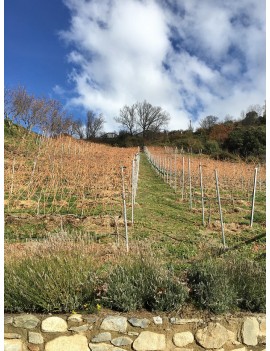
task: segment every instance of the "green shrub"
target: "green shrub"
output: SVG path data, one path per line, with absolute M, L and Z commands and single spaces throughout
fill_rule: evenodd
M 127 311 L 140 309 L 144 308 L 151 311 L 157 310 L 162 311 L 172 311 L 180 308 L 186 299 L 187 295 L 186 289 L 182 286 L 181 282 L 174 277 L 173 273 L 160 267 L 155 263 L 154 263 L 145 259 L 138 260 L 138 259 L 131 262 L 127 262 L 114 268 L 107 280 L 108 288 L 106 295 L 103 297 L 103 301 L 107 307 L 121 311 Z
M 265 312 L 266 300 L 265 268 L 262 263 L 255 262 L 243 257 L 236 257 L 229 255 L 223 258 L 211 259 L 193 265 L 188 272 L 188 283 L 191 290 L 191 296 L 197 306 L 211 311 L 215 313 L 221 313 L 235 310 L 239 308 L 254 312 Z
M 209 259 L 205 262 L 193 265 L 188 274 L 188 282 L 191 288 L 191 295 L 194 300 L 196 305 L 204 309 L 207 309 L 215 313 L 222 313 L 231 310 L 235 305 L 237 295 L 233 285 L 231 285 L 230 278 L 222 260 Z
M 5 290 L 4 294 L 5 302 L 5 310 L 12 312 L 68 312 L 78 309 L 82 309 L 85 303 L 94 305 L 93 290 L 93 278 L 91 261 L 82 260 L 78 254 L 66 256 L 58 253 L 57 256 L 29 258 L 17 263 L 10 263 L 5 266 Z
M 266 312 L 266 273 L 265 269 L 264 264 L 246 259 L 241 259 L 239 258 L 231 261 L 230 266 L 232 284 L 236 287 L 237 291 L 238 299 L 238 306 L 243 309 L 253 312 Z

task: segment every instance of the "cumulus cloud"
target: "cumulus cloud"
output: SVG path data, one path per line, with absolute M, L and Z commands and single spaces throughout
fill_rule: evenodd
M 67 30 L 60 32 L 60 38 L 71 46 L 67 58 L 73 68 L 68 78 L 73 82 L 76 94 L 69 100 L 69 104 L 103 112 L 107 122 L 106 130 L 115 129 L 114 117 L 125 104 L 129 105 L 145 99 L 154 105 L 160 106 L 171 114 L 170 129 L 186 129 L 191 119 L 194 124 L 207 115 L 213 114 L 221 118 L 228 114 L 238 117 L 241 110 L 245 109 L 247 104 L 263 104 L 265 97 L 265 3 L 254 0 L 201 1 L 197 0 L 171 0 L 89 0 L 63 0 L 70 11 L 71 17 L 70 26 Z

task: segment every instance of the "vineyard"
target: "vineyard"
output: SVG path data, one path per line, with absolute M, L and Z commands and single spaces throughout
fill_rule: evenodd
M 5 263 L 7 271 L 7 310 L 69 311 L 77 306 L 82 309 L 85 303 L 83 294 L 78 297 L 76 274 L 79 264 L 83 280 L 88 287 L 89 270 L 93 271 L 94 282 L 92 296 L 96 296 L 92 303 L 104 304 L 110 308 L 117 305 L 120 310 L 128 310 L 138 302 L 126 300 L 123 305 L 118 304 L 123 296 L 122 289 L 131 289 L 125 279 L 131 279 L 130 284 L 136 282 L 139 266 L 149 269 L 149 278 L 142 278 L 141 284 L 151 285 L 158 306 L 164 310 L 180 304 L 167 299 L 164 288 L 164 301 L 159 300 L 163 290 L 158 286 L 152 286 L 151 279 L 157 284 L 168 284 L 168 289 L 179 289 L 179 294 L 188 283 L 187 276 L 189 270 L 206 267 L 212 280 L 210 270 L 220 268 L 223 273 L 225 264 L 229 273 L 234 264 L 233 281 L 219 278 L 221 273 L 216 270 L 217 277 L 212 281 L 218 284 L 228 284 L 238 291 L 239 299 L 232 298 L 234 304 L 241 302 L 243 282 L 239 280 L 239 269 L 253 291 L 249 301 L 254 311 L 264 310 L 264 294 L 256 304 L 252 298 L 264 289 L 264 265 L 266 249 L 266 172 L 264 164 L 247 164 L 240 161 L 236 162 L 215 161 L 203 155 L 192 155 L 173 148 L 150 146 L 142 152 L 137 148 L 118 148 L 74 139 L 70 137 L 47 138 L 15 129 L 5 135 Z M 64 279 L 66 273 L 75 285 L 65 309 L 60 298 L 67 293 L 60 288 L 68 283 Z M 19 278 L 22 284 L 26 278 L 24 296 L 18 298 L 18 305 L 13 306 Z M 47 280 L 51 279 L 53 297 L 47 298 L 47 290 L 43 291 Z M 220 307 L 208 307 L 214 312 L 229 310 L 231 304 Z M 44 305 L 39 301 L 34 302 L 38 294 L 44 295 Z M 44 283 L 36 281 L 33 270 L 44 279 Z M 254 285 L 254 271 L 260 279 L 260 284 Z M 121 270 L 113 276 L 116 281 L 111 281 L 110 275 L 115 269 Z M 56 284 L 53 280 L 63 276 L 63 282 Z M 46 275 L 48 264 L 52 266 L 49 276 Z M 163 278 L 170 275 L 177 274 L 165 282 Z M 31 295 L 27 296 L 30 286 L 33 291 Z M 124 275 L 135 274 L 133 278 Z M 158 275 L 160 282 L 154 280 Z M 218 300 L 224 298 L 218 294 Z M 108 283 L 112 290 L 107 290 Z M 205 266 L 200 264 L 206 260 Z M 115 298 L 114 305 L 110 301 Z
M 219 226 L 222 228 L 223 242 L 225 247 L 224 226 L 224 222 L 226 222 L 226 229 L 232 232 L 236 232 L 249 226 L 253 227 L 255 204 L 256 197 L 259 200 L 256 205 L 256 211 L 255 218 L 257 222 L 264 222 L 265 214 L 266 170 L 264 165 L 248 164 L 241 162 L 236 163 L 221 161 L 216 161 L 201 155 L 197 156 L 193 156 L 188 154 L 178 153 L 178 149 L 155 147 L 150 147 L 145 150 L 149 161 L 152 165 L 160 177 L 173 189 L 182 202 L 188 202 L 190 211 L 197 212 L 201 212 L 202 225 L 209 228 Z
M 28 218 L 34 217 L 43 219 L 51 215 L 58 216 L 59 220 L 73 215 L 82 218 L 88 218 L 96 216 L 101 216 L 110 222 L 121 216 L 123 207 L 123 184 L 126 197 L 130 203 L 132 195 L 132 173 L 137 166 L 136 161 L 136 154 L 139 148 L 116 148 L 73 139 L 65 136 L 57 138 L 45 138 L 38 136 L 31 138 L 25 136 L 21 138 L 12 140 L 13 144 L 9 142 L 5 152 L 5 213 L 12 217 L 27 213 Z M 122 175 L 121 167 L 124 167 Z

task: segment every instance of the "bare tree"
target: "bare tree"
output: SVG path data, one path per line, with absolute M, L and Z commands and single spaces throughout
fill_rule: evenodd
M 120 110 L 120 113 L 119 117 L 115 117 L 115 121 L 118 123 L 120 123 L 123 127 L 127 129 L 130 134 L 133 135 L 136 130 L 136 125 L 137 121 L 136 114 L 136 105 L 134 104 L 130 107 L 126 105 Z
M 87 113 L 86 132 L 86 138 L 88 139 L 97 137 L 98 135 L 102 130 L 105 122 L 104 118 L 102 114 L 100 114 L 97 116 L 95 112 L 91 110 L 90 109 Z
M 149 103 L 146 101 L 142 102 L 137 102 L 135 106 L 136 106 L 136 109 L 138 118 L 137 123 L 139 127 L 142 131 L 144 138 L 147 131 L 152 131 L 156 132 L 160 130 L 163 126 L 163 129 L 168 123 L 170 119 L 170 115 L 165 111 L 163 111 L 161 107 L 157 107 L 153 106 Z
M 80 138 L 80 139 L 84 139 L 86 136 L 86 129 L 85 125 L 84 125 L 82 120 L 78 119 L 74 121 L 73 121 L 72 125 L 72 129 L 74 133 L 72 134 L 74 135 Z
M 210 115 L 208 116 L 205 117 L 205 118 L 201 120 L 200 124 L 201 128 L 205 129 L 209 129 L 214 126 L 217 122 L 218 121 L 218 117 Z

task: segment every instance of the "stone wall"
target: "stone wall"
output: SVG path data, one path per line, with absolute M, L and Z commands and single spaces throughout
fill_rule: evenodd
M 75 314 L 63 316 L 20 314 L 5 315 L 5 330 L 4 351 L 116 351 L 128 351 L 132 350 L 139 351 L 155 350 L 176 351 L 214 350 L 221 351 L 235 351 L 266 350 L 266 322 L 265 315 L 253 315 L 240 317 L 229 316 L 220 318 L 216 317 L 211 318 L 207 321 L 200 319 L 183 319 L 176 317 L 153 316 L 149 318 L 141 318 L 122 315 L 85 315 Z

